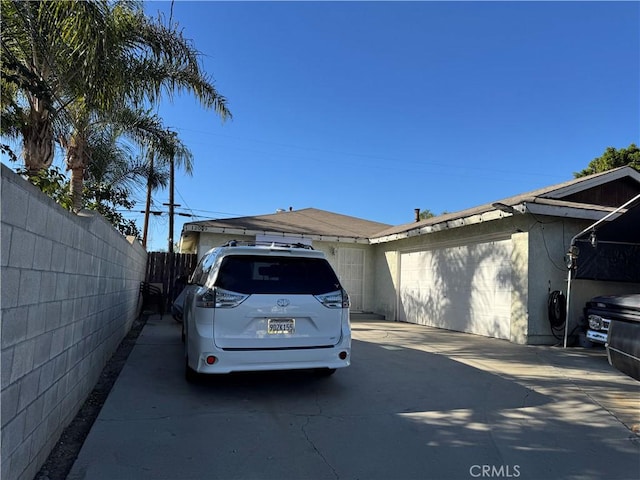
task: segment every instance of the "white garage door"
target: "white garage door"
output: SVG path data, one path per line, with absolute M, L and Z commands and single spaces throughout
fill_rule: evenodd
M 423 251 L 402 253 L 400 259 L 399 320 L 509 340 L 512 284 L 511 265 L 512 241 L 504 240 Z

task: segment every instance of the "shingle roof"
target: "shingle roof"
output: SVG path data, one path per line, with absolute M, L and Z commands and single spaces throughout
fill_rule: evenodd
M 221 229 L 244 230 L 255 232 L 276 232 L 280 233 L 313 235 L 333 237 L 368 238 L 383 230 L 388 229 L 391 225 L 372 221 L 312 208 L 286 211 L 271 214 L 194 222 L 186 223 L 183 230 L 206 231 L 220 231 Z
M 182 231 L 217 232 L 245 230 L 246 234 L 257 233 L 277 233 L 374 240 L 397 235 L 435 225 L 451 222 L 454 226 L 458 226 L 459 220 L 496 211 L 498 203 L 511 207 L 526 204 L 534 204 L 560 208 L 566 207 L 574 209 L 604 212 L 611 210 L 606 207 L 599 205 L 571 202 L 562 199 L 576 192 L 583 191 L 598 185 L 610 182 L 620 178 L 628 177 L 640 183 L 640 174 L 629 167 L 622 167 L 610 171 L 579 178 L 535 190 L 457 212 L 445 214 L 421 221 L 395 226 L 312 208 L 284 211 L 272 214 L 193 222 L 186 223 Z
M 536 204 L 541 204 L 558 207 L 570 207 L 580 209 L 607 212 L 610 208 L 598 205 L 563 201 L 562 198 L 576 191 L 585 190 L 599 184 L 606 183 L 619 178 L 632 177 L 640 183 L 640 174 L 630 167 L 621 167 L 609 171 L 582 177 L 558 184 L 553 185 L 467 209 L 434 217 L 420 221 L 392 227 L 376 234 L 373 238 L 380 238 L 399 234 L 431 225 L 439 224 L 477 215 L 496 210 L 496 205 L 500 204 L 512 207 L 523 203 Z

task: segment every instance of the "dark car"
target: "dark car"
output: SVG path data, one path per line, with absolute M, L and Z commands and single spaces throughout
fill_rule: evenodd
M 640 381 L 640 294 L 623 295 L 599 296 L 588 302 L 585 308 L 585 318 L 588 324 L 587 339 L 599 343 L 605 343 L 610 364 L 622 372 Z

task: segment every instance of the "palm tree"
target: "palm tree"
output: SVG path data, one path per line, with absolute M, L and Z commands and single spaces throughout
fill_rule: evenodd
M 97 211 L 113 224 L 124 235 L 140 236 L 140 232 L 133 221 L 125 219 L 117 208 L 131 209 L 136 203 L 130 199 L 136 191 L 142 191 L 148 184 L 151 191 L 159 187 L 166 187 L 169 180 L 169 173 L 166 168 L 160 169 L 152 167 L 145 156 L 135 156 L 135 152 L 120 138 L 118 133 L 109 128 L 99 130 L 93 130 L 101 133 L 92 135 L 90 149 L 92 153 L 91 161 L 85 174 L 86 180 L 83 193 L 83 207 Z
M 80 177 L 87 180 L 96 193 L 92 196 L 98 204 L 107 199 L 99 192 L 116 191 L 127 197 L 137 190 L 142 190 L 150 182 L 152 189 L 166 186 L 168 182 L 168 170 L 164 169 L 151 169 L 146 155 L 139 155 L 134 145 L 147 143 L 158 148 L 158 158 L 170 155 L 181 159 L 186 169 L 190 172 L 192 161 L 191 153 L 180 141 L 175 133 L 163 127 L 158 117 L 143 111 L 133 111 L 121 110 L 102 123 L 89 124 L 85 130 L 86 135 L 82 137 L 71 137 L 67 152 L 75 152 L 74 158 L 87 158 L 90 151 L 90 159 Z M 71 191 L 76 192 L 83 184 L 71 186 Z M 83 205 L 75 205 L 76 210 L 80 209 Z M 67 139 L 62 138 L 60 143 L 66 143 Z M 73 200 L 82 200 L 82 195 Z M 72 175 L 72 179 L 78 178 Z
M 1 6 L 2 16 L 1 42 L 2 88 L 2 134 L 22 140 L 24 162 L 28 171 L 32 174 L 51 165 L 54 158 L 55 129 L 69 120 L 65 118 L 64 103 L 60 100 L 61 92 L 79 91 L 85 87 L 85 79 L 97 79 L 96 64 L 92 60 L 98 56 L 100 48 L 97 42 L 87 42 L 82 39 L 100 39 L 108 9 L 107 0 L 97 0 L 89 2 L 31 2 L 2 0 Z
M 89 111 L 82 102 L 75 102 L 68 107 L 69 113 L 74 120 L 74 129 L 59 137 L 59 142 L 66 152 L 65 159 L 67 169 L 71 171 L 71 191 L 73 210 L 78 212 L 83 206 L 83 184 L 93 162 L 97 162 L 102 171 L 108 171 L 109 157 L 103 153 L 110 150 L 104 146 L 114 149 L 128 141 L 146 151 L 145 158 L 150 155 L 162 165 L 173 159 L 189 173 L 192 169 L 192 154 L 180 140 L 176 133 L 164 127 L 159 117 L 141 109 L 120 108 L 109 112 Z M 127 178 L 136 175 L 144 177 L 144 183 L 149 178 L 154 189 L 158 186 L 151 176 L 154 170 L 148 166 L 144 169 L 139 166 L 128 170 Z M 121 168 L 122 162 L 113 168 Z M 135 158 L 135 154 L 131 153 L 129 158 Z M 115 156 L 113 162 L 117 163 Z
M 90 138 L 94 127 L 102 128 L 110 122 L 119 121 L 123 112 L 140 113 L 140 107 L 156 104 L 163 96 L 185 91 L 194 95 L 205 109 L 213 109 L 223 121 L 231 117 L 225 98 L 218 93 L 208 76 L 200 68 L 198 51 L 177 30 L 145 17 L 139 4 L 129 1 L 92 0 L 81 2 L 29 2 L 2 0 L 3 27 L 2 32 L 2 135 L 22 136 L 24 160 L 28 171 L 35 172 L 51 165 L 54 155 L 54 140 L 58 140 L 65 150 L 67 167 L 72 173 L 74 208 L 80 209 L 84 173 L 92 158 Z M 190 172 L 189 156 L 174 134 L 158 126 L 156 121 L 155 127 L 147 131 L 142 128 L 128 132 L 133 139 L 146 147 L 162 162 L 172 158 Z
M 123 113 L 133 113 L 134 117 L 130 119 L 137 130 L 130 132 L 141 147 L 147 147 L 159 163 L 171 161 L 191 172 L 190 156 L 176 140 L 175 134 L 168 135 L 160 128 L 140 130 L 140 118 L 135 118 L 135 114 L 140 112 L 139 105 L 158 103 L 164 92 L 171 98 L 175 91 L 185 90 L 195 95 L 203 107 L 213 109 L 224 120 L 232 116 L 226 106 L 226 99 L 218 93 L 209 79 L 201 70 L 198 62 L 199 54 L 177 30 L 165 27 L 158 21 L 151 21 L 139 10 L 134 10 L 117 3 L 109 16 L 110 41 L 104 45 L 102 78 L 109 79 L 89 98 L 76 100 L 74 129 L 67 139 L 61 142 L 66 149 L 67 168 L 72 171 L 72 193 L 75 209 L 81 205 L 81 186 L 85 170 L 90 160 L 90 152 L 87 148 L 86 136 L 90 135 L 88 118 L 93 115 L 106 122 L 121 121 Z

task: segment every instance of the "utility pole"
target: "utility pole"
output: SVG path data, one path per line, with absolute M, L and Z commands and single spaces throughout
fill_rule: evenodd
M 149 173 L 147 187 L 147 193 L 146 202 L 143 231 L 142 246 L 146 251 L 147 245 L 148 234 L 149 216 L 151 205 L 151 201 L 152 179 L 154 164 L 153 166 L 153 155 L 149 155 Z
M 169 208 L 169 240 L 168 251 L 173 254 L 173 246 L 174 224 L 174 187 L 175 177 L 174 158 L 172 154 L 170 161 L 170 185 Z
M 173 195 L 170 195 L 170 203 L 162 203 L 169 208 L 168 215 L 169 213 L 169 227 L 168 248 L 168 252 L 172 254 L 174 250 L 173 247 L 173 241 L 174 219 L 175 213 L 173 208 L 182 206 L 180 204 L 176 204 L 172 202 Z M 187 214 L 178 213 L 178 215 L 187 216 L 192 216 Z
M 168 248 L 168 252 L 173 254 L 174 250 L 174 244 L 173 240 L 174 232 L 174 223 L 175 207 L 180 206 L 180 204 L 174 204 L 175 175 L 175 171 L 174 160 L 173 155 L 170 160 L 170 178 L 169 199 L 169 203 L 162 204 L 169 207 L 169 225 Z

